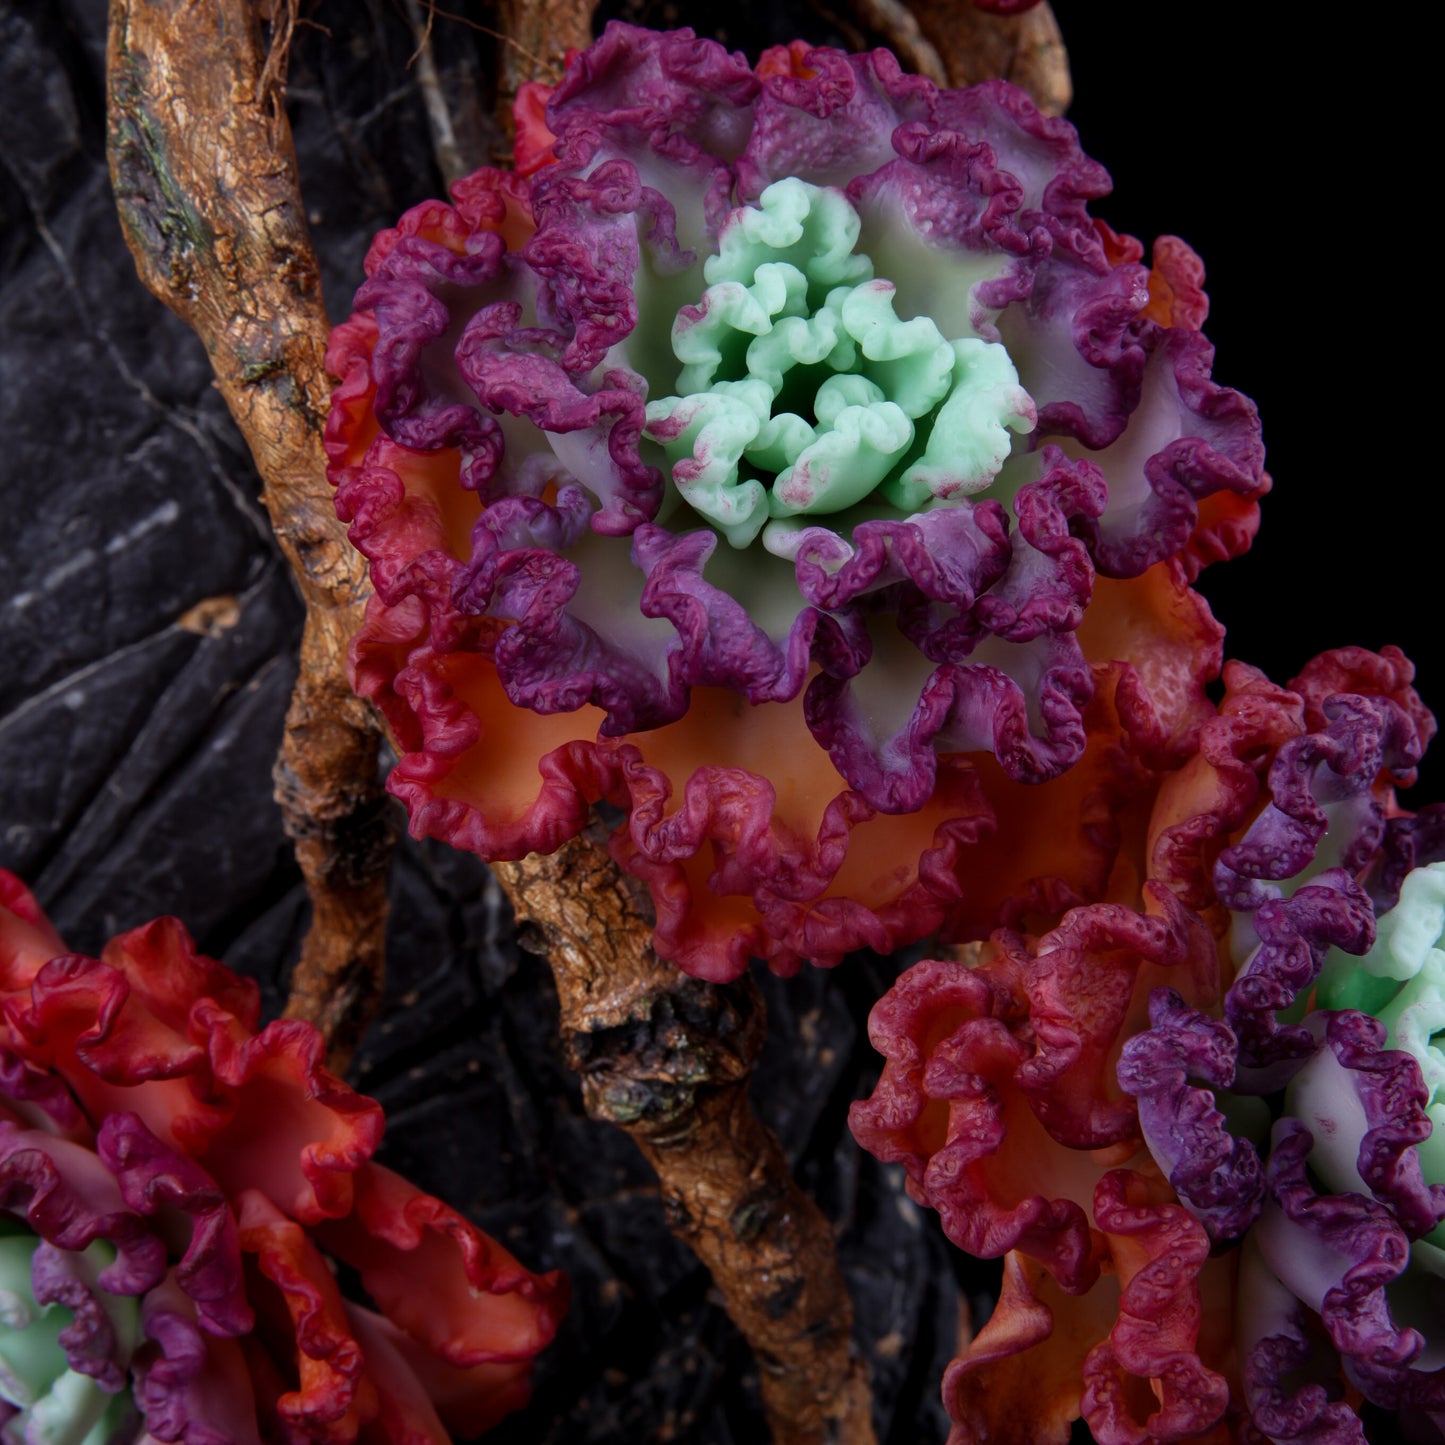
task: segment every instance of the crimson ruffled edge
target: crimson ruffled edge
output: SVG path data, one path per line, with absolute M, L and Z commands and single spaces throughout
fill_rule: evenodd
M 160 1431 L 190 1411 L 166 1391 L 204 1388 L 197 1397 L 224 1417 L 197 1416 L 195 1428 L 231 1445 L 253 1438 L 256 1418 L 324 1428 L 339 1442 L 376 1421 L 390 1441 L 446 1441 L 437 1412 L 450 1428 L 471 1435 L 526 1401 L 533 1358 L 554 1336 L 569 1293 L 561 1274 L 535 1275 L 454 1211 L 370 1159 L 382 1133 L 380 1110 L 325 1069 L 320 1036 L 306 1023 L 276 1022 L 256 1034 L 256 986 L 200 954 L 176 920 L 161 920 L 113 939 L 102 962 L 53 951 L 59 940 L 19 880 L 0 872 L 0 1002 L 6 1022 L 0 1074 L 22 1118 L 4 1125 L 3 1198 L 45 1238 L 68 1250 L 105 1237 L 120 1251 L 100 1283 L 114 1292 L 141 1296 L 149 1341 L 136 1358 L 136 1398 Z M 342 1301 L 327 1255 L 356 1269 L 381 1317 Z M 156 1224 L 176 1209 L 192 1220 L 189 1246 L 181 1259 L 169 1258 Z M 280 1118 L 296 1154 L 280 1154 L 270 1145 Z

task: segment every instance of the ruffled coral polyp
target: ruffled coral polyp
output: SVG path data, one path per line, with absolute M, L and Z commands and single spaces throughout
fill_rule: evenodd
M 1218 652 L 1211 620 L 1186 586 L 1200 566 L 1246 547 L 1265 480 L 1253 407 L 1210 381 L 1196 263 L 1176 242 L 1162 247 L 1160 276 L 1085 210 L 1109 186 L 1067 127 L 1000 82 L 952 93 L 900 72 L 890 55 L 794 49 L 753 67 L 709 41 L 615 25 L 573 61 L 540 122 L 531 107 L 522 173 L 480 172 L 456 188 L 456 204 L 418 206 L 373 245 L 355 316 L 335 333 L 329 364 L 341 381 L 326 441 L 341 512 L 377 586 L 353 656 L 355 685 L 387 715 L 402 754 L 391 781 L 416 830 L 499 859 L 557 847 L 603 799 L 627 815 L 612 837 L 614 856 L 653 890 L 661 951 L 695 974 L 727 979 L 759 955 L 781 970 L 834 961 L 860 943 L 889 949 L 941 926 L 971 935 L 1040 898 L 1096 897 L 1109 871 L 1109 813 L 1139 773 L 1190 744 Z M 1055 787 L 1087 812 L 1060 831 L 1088 839 L 1081 862 L 1032 855 L 986 860 L 979 845 L 1007 828 L 1016 793 Z M 1120 625 L 1087 623 L 1101 592 Z M 1093 746 L 1088 787 L 1064 782 Z
M 259 1030 L 258 988 L 200 953 L 173 918 L 116 937 L 99 960 L 68 954 L 21 884 L 0 871 L 0 1417 L 8 1440 L 190 1440 L 205 1445 L 261 1445 L 262 1440 L 325 1440 L 336 1445 L 447 1445 L 455 1433 L 471 1437 L 527 1402 L 532 1358 L 553 1337 L 568 1295 L 561 1275 L 534 1275 L 463 1217 L 371 1159 L 382 1135 L 382 1109 L 326 1070 L 322 1037 L 302 1021 L 279 1021 Z M 338 1267 L 355 1271 L 370 1305 L 345 1298 Z
M 1124 814 L 1106 901 L 1054 914 L 1038 899 L 1021 932 L 1001 931 L 960 958 L 926 960 L 907 970 L 874 1009 L 868 1030 L 885 1063 L 873 1096 L 852 1106 L 852 1128 L 862 1146 L 905 1169 L 911 1195 L 937 1210 L 951 1240 L 974 1255 L 1006 1257 L 1002 1298 L 944 1383 L 957 1443 L 991 1437 L 1063 1440 L 1080 1414 L 1099 1440 L 1179 1439 L 1360 1440 L 1359 1397 L 1398 1414 L 1399 1439 L 1434 1440 L 1445 1416 L 1440 1289 L 1445 1183 L 1433 1133 L 1445 1071 L 1432 1038 L 1445 1021 L 1440 989 L 1445 887 L 1443 866 L 1405 868 L 1445 849 L 1442 815 L 1403 816 L 1393 790 L 1410 779 L 1435 726 L 1409 685 L 1413 669 L 1397 650 L 1345 649 L 1316 658 L 1287 689 L 1236 663 L 1225 668 L 1226 694 L 1183 753 L 1155 731 L 1159 771 Z M 1119 674 L 1113 700 L 1129 696 Z

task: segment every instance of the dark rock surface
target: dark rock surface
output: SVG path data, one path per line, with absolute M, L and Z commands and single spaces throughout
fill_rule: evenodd
M 248 457 L 214 390 L 200 343 L 141 289 L 115 219 L 103 163 L 104 0 L 24 0 L 0 11 L 0 452 L 7 512 L 0 538 L 0 862 L 28 880 L 73 948 L 94 952 L 111 933 L 169 911 L 182 916 L 205 949 L 259 979 L 274 1015 L 305 923 L 305 902 L 271 796 L 270 771 L 293 678 L 302 609 L 267 531 Z M 387 1001 L 352 1074 L 389 1112 L 385 1161 L 465 1211 L 536 1268 L 565 1267 L 577 1297 L 559 1342 L 540 1365 L 536 1403 L 491 1437 L 508 1444 L 666 1441 L 745 1445 L 764 1439 L 748 1357 L 693 1259 L 668 1234 L 649 1174 L 627 1139 L 587 1120 L 555 1042 L 555 1002 L 544 967 L 515 948 L 505 907 L 481 864 L 438 847 L 404 843 L 396 862 Z M 1306 93 L 1276 58 L 1205 33 L 1165 46 L 1134 7 L 1070 5 L 1058 6 L 1076 56 L 1077 118 L 1089 150 L 1120 171 L 1141 124 L 1146 169 L 1100 210 L 1125 230 L 1184 233 L 1210 262 L 1220 378 L 1260 399 L 1278 485 L 1256 554 L 1205 579 L 1237 654 L 1285 678 L 1322 646 L 1399 641 L 1428 665 L 1425 535 L 1400 537 L 1363 462 L 1387 404 L 1377 390 L 1354 438 L 1330 344 L 1349 299 L 1342 280 L 1327 296 L 1317 255 L 1324 191 L 1352 175 L 1348 135 L 1291 150 L 1244 84 L 1222 105 L 1209 57 Z M 864 1021 L 898 964 L 860 957 L 834 973 L 763 981 L 772 1025 L 755 1097 L 836 1228 L 876 1381 L 880 1439 L 900 1445 L 943 1440 L 938 1388 L 965 1295 L 984 1308 L 993 1271 L 967 1266 L 886 1170 L 851 1145 L 845 1110 L 874 1077 Z M 371 234 L 419 198 L 440 192 L 399 4 L 318 5 L 292 59 L 290 104 L 330 309 L 343 317 Z M 451 85 L 487 74 L 487 38 L 439 17 L 436 43 Z M 802 0 L 768 8 L 774 30 L 829 38 Z M 1388 388 L 1390 332 L 1364 338 Z M 1423 678 L 1427 699 L 1443 691 L 1438 665 Z M 1395 592 L 1371 582 L 1390 568 Z M 1141 57 L 1171 56 L 1154 72 Z

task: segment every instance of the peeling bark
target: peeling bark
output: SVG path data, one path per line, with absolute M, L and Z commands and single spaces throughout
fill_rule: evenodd
M 380 1002 L 390 833 L 378 772 L 379 730 L 345 680 L 345 654 L 370 590 L 365 567 L 335 516 L 321 443 L 330 394 L 323 360 L 329 330 L 280 93 L 293 6 L 280 5 L 274 42 L 267 48 L 257 10 L 245 0 L 113 0 L 108 58 L 108 153 L 123 229 L 144 284 L 197 332 L 206 346 L 220 390 L 250 447 L 263 483 L 262 498 L 307 606 L 300 670 L 275 771 L 277 795 L 310 895 L 314 916 L 295 971 L 289 1014 L 314 1020 L 326 1036 L 333 1067 L 343 1067 Z
M 753 1349 L 760 1366 L 763 1398 L 776 1445 L 872 1445 L 871 1403 L 866 1368 L 852 1347 L 852 1306 L 840 1271 L 831 1224 L 796 1184 L 776 1138 L 758 1122 L 748 1099 L 748 1081 L 766 1032 L 762 999 L 748 978 L 722 988 L 689 978 L 651 951 L 652 910 L 645 889 L 612 862 L 600 827 L 550 854 L 492 866 L 517 913 L 524 941 L 547 953 L 558 986 L 564 1047 L 581 1080 L 588 1113 L 628 1131 L 657 1173 L 669 1224 L 709 1268 L 729 1315 Z

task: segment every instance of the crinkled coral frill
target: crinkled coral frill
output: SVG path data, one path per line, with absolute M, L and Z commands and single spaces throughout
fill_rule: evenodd
M 1203 925 L 1166 890 L 1149 884 L 1144 913 L 1109 903 L 1075 910 L 1037 943 L 1000 932 L 980 963 L 928 960 L 906 972 L 872 1013 L 869 1035 L 886 1060 L 873 1097 L 854 1106 L 850 1122 L 856 1138 L 880 1158 L 904 1164 L 913 1196 L 936 1209 L 951 1240 L 974 1255 L 1008 1257 L 1004 1299 L 948 1378 L 944 1393 L 957 1427 L 953 1439 L 1068 1440 L 1068 1422 L 1083 1412 L 1098 1440 L 1194 1437 L 1221 1419 L 1229 1397 L 1216 1347 L 1212 1365 L 1199 1354 L 1200 1273 L 1209 1254 L 1209 1239 L 1142 1153 L 1134 1104 L 1109 1077 L 1112 1051 L 1159 977 L 1176 977 L 1192 995 L 1207 1001 L 1214 985 L 1212 939 Z M 1156 1411 L 1138 1419 L 1140 1385 L 1154 1381 Z M 1027 1403 L 1006 1388 L 1029 1380 Z
M 1230 943 L 1238 971 L 1226 999 L 1225 1016 L 1240 1042 L 1240 1062 L 1252 1088 L 1261 1093 L 1284 1082 L 1316 1045 L 1307 1030 L 1287 1019 L 1287 1012 L 1316 980 L 1330 946 L 1361 954 L 1373 939 L 1374 911 L 1360 878 L 1381 849 L 1388 815 L 1396 811 L 1393 788 L 1410 784 L 1435 724 L 1410 686 L 1414 668 L 1395 648 L 1374 655 L 1362 649 L 1343 649 L 1319 657 L 1291 686 L 1305 703 L 1304 733 L 1280 746 L 1268 769 L 1268 800 L 1239 839 L 1220 852 L 1214 874 L 1218 897 L 1234 914 Z
M 1430 1136 L 1425 1089 L 1415 1057 L 1387 1047 L 1383 1023 L 1352 1010 L 1311 1014 L 1303 1023 L 1317 1047 L 1295 1074 L 1287 1094 L 1287 1115 L 1275 1123 L 1267 1169 L 1267 1196 L 1241 1265 L 1242 1300 L 1253 1322 L 1243 1347 L 1246 1390 L 1258 1418 L 1277 1440 L 1360 1439 L 1340 1407 L 1318 1404 L 1354 1389 L 1378 1406 L 1396 1411 L 1404 1438 L 1424 1440 L 1445 1421 L 1445 1362 L 1439 1350 L 1445 1323 L 1439 1304 L 1445 1254 L 1424 1238 L 1445 1218 L 1445 1182 L 1430 1183 L 1423 1177 L 1418 1146 Z M 1302 1383 L 1297 1373 L 1306 1356 L 1311 1366 Z
M 1288 690 L 1235 663 L 1225 669 L 1226 697 L 1195 732 L 1195 749 L 1153 778 L 1152 805 L 1124 817 L 1108 902 L 1075 908 L 1036 936 L 1001 931 L 957 960 L 927 960 L 906 971 L 872 1013 L 869 1036 L 886 1061 L 872 1097 L 855 1105 L 850 1123 L 863 1146 L 906 1169 L 914 1198 L 937 1209 L 950 1239 L 976 1256 L 1008 1255 L 1003 1300 L 950 1374 L 946 1391 L 959 1439 L 1066 1439 L 1068 1422 L 1082 1412 L 1098 1439 L 1231 1438 L 1241 1428 L 1293 1440 L 1306 1394 L 1334 1422 L 1358 1418 L 1326 1407 L 1347 1388 L 1400 1411 L 1433 1409 L 1434 1374 L 1411 1366 L 1431 1330 L 1382 1325 L 1385 1291 L 1438 1219 L 1442 1192 L 1422 1180 L 1415 1148 L 1430 1131 L 1417 1067 L 1407 1055 L 1381 1050 L 1383 1026 L 1354 1014 L 1304 1016 L 1305 1001 L 1331 946 L 1363 952 L 1373 935 L 1373 911 L 1362 885 L 1384 844 L 1425 846 L 1425 834 L 1395 818 L 1393 786 L 1409 777 L 1433 726 L 1412 692 L 1404 658 L 1349 649 L 1317 659 Z M 1120 1180 L 1145 1221 L 1173 1240 L 1149 1295 L 1158 1307 L 1171 1287 L 1195 1313 L 1167 1368 L 1129 1353 L 1151 1332 L 1130 1332 L 1129 1278 L 1140 1258 L 1117 1225 Z M 1232 1305 L 1240 1239 L 1281 1242 L 1279 1258 L 1315 1260 L 1315 1287 L 1277 1311 L 1236 1374 Z M 1265 1095 L 1292 1078 L 1293 1110 L 1347 1142 L 1346 1204 L 1310 1205 L 1302 1163 L 1291 1173 L 1293 1119 L 1270 1150 Z M 1318 1334 L 1347 1362 L 1319 1380 L 1298 1375 L 1301 1351 Z M 1348 1255 L 1349 1232 L 1321 1232 L 1341 1208 L 1359 1216 L 1361 1256 Z M 1161 1419 L 1142 1420 L 1140 1380 L 1152 1380 Z M 1384 1330 L 1365 1348 L 1350 1321 Z M 1167 1433 L 1163 1417 L 1190 1421 L 1184 1434 Z M 1308 1110 L 1319 1097 L 1338 1107 L 1332 1116 Z
M 1123 1044 L 1119 1080 L 1137 1098 L 1144 1137 L 1186 1205 L 1220 1242 L 1245 1237 L 1240 1267 L 1241 1358 L 1245 1396 L 1255 1427 L 1277 1442 L 1362 1440 L 1352 1397 L 1392 1410 L 1407 1439 L 1427 1439 L 1440 1420 L 1445 1378 L 1440 1357 L 1439 1252 L 1424 1240 L 1445 1212 L 1445 1188 L 1423 1177 L 1419 1146 L 1431 1137 L 1426 1092 L 1415 1057 L 1385 1047 L 1385 1024 L 1352 1010 L 1306 1013 L 1328 955 L 1333 987 L 1374 938 L 1375 913 L 1361 879 L 1398 893 L 1399 863 L 1437 845 L 1438 819 L 1395 817 L 1394 784 L 1409 782 L 1434 725 L 1409 687 L 1411 668 L 1393 648 L 1379 655 L 1348 648 L 1315 660 L 1286 693 L 1236 672 L 1254 724 L 1202 729 L 1201 754 L 1213 739 L 1212 757 L 1168 803 L 1206 796 L 1248 757 L 1250 733 L 1268 745 L 1252 751 L 1264 787 L 1248 812 L 1211 810 L 1230 835 L 1222 848 L 1217 827 L 1200 861 L 1213 857 L 1219 909 L 1227 906 L 1220 950 L 1235 976 L 1212 1017 L 1161 987 L 1150 1001 L 1150 1026 Z M 1269 1134 L 1263 1099 L 1287 1083 L 1282 1114 Z
M 1445 1418 L 1445 1367 L 1440 1360 L 1439 1263 L 1421 1279 L 1409 1279 L 1415 1250 L 1430 1247 L 1413 1244 L 1390 1209 L 1365 1192 L 1319 1193 L 1306 1172 L 1312 1145 L 1311 1132 L 1295 1119 L 1276 1123 L 1269 1165 L 1270 1198 L 1252 1235 L 1240 1282 L 1242 1314 L 1255 1316 L 1248 1338 L 1242 1340 L 1247 1398 L 1264 1428 L 1273 1413 L 1294 1421 L 1314 1410 L 1322 1397 L 1339 1399 L 1351 1387 L 1384 1408 L 1432 1414 L 1436 1430 Z M 1303 1384 L 1297 1383 L 1302 1341 L 1309 1341 L 1310 1372 Z M 1360 1434 L 1318 1437 L 1362 1440 Z M 1415 1433 L 1406 1427 L 1406 1438 L 1430 1439 Z M 1296 1438 L 1282 1429 L 1278 1438 Z
M 1062 1445 L 1071 1438 L 1071 1422 L 1082 1414 L 1100 1445 L 1159 1440 L 1225 1442 L 1234 1437 L 1225 1422 L 1230 1390 L 1225 1374 L 1206 1363 L 1206 1356 L 1222 1366 L 1228 1359 L 1227 1341 L 1210 1331 L 1204 1308 L 1227 1287 L 1228 1266 L 1208 1259 L 1208 1237 L 1156 1176 L 1130 1169 L 1113 1169 L 1100 1177 L 1090 1206 L 1103 1253 L 1113 1262 L 1111 1271 L 1084 1294 L 1067 1293 L 1048 1270 L 1014 1250 L 1006 1256 L 1002 1295 L 991 1317 L 945 1376 L 944 1397 L 954 1424 L 949 1445 L 985 1440 L 1011 1445 Z
M 785 970 L 866 944 L 889 949 L 947 922 L 971 886 L 971 845 L 1003 828 L 1024 789 L 1066 775 L 1090 746 L 1090 698 L 1103 685 L 1138 758 L 1188 746 L 1217 654 L 1217 630 L 1186 584 L 1201 564 L 1244 548 L 1265 481 L 1253 407 L 1209 380 L 1197 270 L 1171 241 L 1151 272 L 1136 245 L 1095 225 L 1085 207 L 1109 187 L 1068 128 L 1001 83 L 950 93 L 900 72 L 891 57 L 816 50 L 755 72 L 711 42 L 614 25 L 572 64 L 546 111 L 553 161 L 522 177 L 483 172 L 462 184 L 454 208 L 428 202 L 377 241 L 353 319 L 336 332 L 328 363 L 340 380 L 327 441 L 340 508 L 378 589 L 353 654 L 355 685 L 386 713 L 402 753 L 390 786 L 407 804 L 414 828 L 496 859 L 559 846 L 603 799 L 628 812 L 613 851 L 655 894 L 659 949 L 701 976 L 730 978 L 755 954 Z M 644 401 L 672 390 L 678 371 L 667 328 L 702 292 L 701 261 L 716 252 L 731 211 L 783 178 L 841 188 L 858 214 L 859 245 L 891 285 L 898 317 L 931 316 L 944 335 L 1005 343 L 1039 419 L 987 491 L 914 513 L 883 505 L 796 521 L 785 544 L 736 552 L 681 499 L 645 429 Z M 1021 864 L 952 929 L 985 932 L 1020 894 L 1096 898 L 1110 866 L 1099 838 L 1059 873 Z M 1107 814 L 1097 786 L 1077 800 Z
M 140 1297 L 142 1340 L 133 1358 L 135 1398 L 153 1438 L 242 1445 L 265 1438 L 447 1444 L 449 1430 L 472 1435 L 526 1401 L 531 1360 L 553 1335 L 568 1293 L 560 1275 L 535 1276 L 455 1212 L 371 1160 L 383 1128 L 380 1108 L 325 1070 L 321 1038 L 309 1025 L 279 1021 L 255 1033 L 260 1008 L 256 986 L 201 955 L 175 920 L 162 920 L 114 939 L 100 961 L 67 954 L 28 894 L 8 875 L 0 876 L 0 1002 L 5 1022 L 0 1061 L 0 1202 L 58 1250 L 78 1251 L 99 1238 L 115 1248 L 115 1260 L 97 1276 L 101 1290 Z M 354 1268 L 380 1315 L 341 1298 L 335 1263 Z

